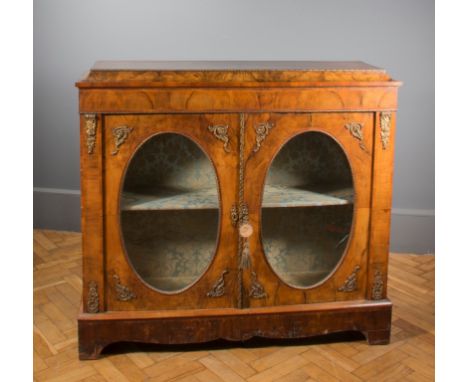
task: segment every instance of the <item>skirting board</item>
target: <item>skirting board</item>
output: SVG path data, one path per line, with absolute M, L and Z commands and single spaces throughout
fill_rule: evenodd
M 431 254 L 435 253 L 435 214 L 434 210 L 393 209 L 391 219 L 391 241 L 390 246 L 392 252 Z
M 70 190 L 50 188 L 34 188 L 33 197 L 33 228 L 71 231 L 80 232 L 81 230 L 80 190 Z
M 48 188 L 34 188 L 34 228 L 73 231 L 80 232 L 80 194 L 79 190 L 71 190 Z M 391 238 L 391 251 L 397 252 L 418 253 L 434 253 L 435 247 L 435 215 L 434 210 L 394 209 L 392 213 Z

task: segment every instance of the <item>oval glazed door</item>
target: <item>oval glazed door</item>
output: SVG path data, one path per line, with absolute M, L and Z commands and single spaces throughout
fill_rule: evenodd
M 232 228 L 229 224 L 229 213 L 223 202 L 229 202 L 233 195 L 220 193 L 224 183 L 231 183 L 236 172 L 229 170 L 231 163 L 235 163 L 235 144 L 219 140 L 212 132 L 213 126 L 230 126 L 226 131 L 234 135 L 235 127 L 230 120 L 230 116 L 193 116 L 118 116 L 106 118 L 106 186 L 108 190 L 106 244 L 108 306 L 112 309 L 144 309 L 224 307 L 234 305 L 234 286 L 233 280 L 235 265 L 232 259 L 222 253 L 235 251 L 235 244 L 227 234 L 224 240 L 219 233 Z
M 173 293 L 181 292 L 196 282 L 206 271 L 213 258 L 216 247 L 219 221 L 219 198 L 216 177 L 212 164 L 206 155 L 194 141 L 178 133 L 161 133 L 153 136 L 143 143 L 134 154 L 126 170 L 120 202 L 120 216 L 123 242 L 130 262 L 137 274 L 149 285 L 160 292 Z
M 354 191 L 351 171 L 345 153 L 332 137 L 321 132 L 302 132 L 286 142 L 275 156 L 268 170 L 263 192 L 261 230 L 265 256 L 272 269 L 282 281 L 291 286 L 306 289 L 316 286 L 328 278 L 342 259 L 349 239 L 353 216 Z
M 247 153 L 251 147 L 246 170 L 247 195 L 251 204 L 257 207 L 252 214 L 253 229 L 257 232 L 250 241 L 253 267 L 250 273 L 250 290 L 261 287 L 265 292 L 257 296 L 250 292 L 250 306 L 308 303 L 364 298 L 365 292 L 368 226 L 369 219 L 371 163 L 373 120 L 372 115 L 363 113 L 337 114 L 328 113 L 311 115 L 269 114 L 258 115 L 250 117 L 250 130 L 256 134 L 247 136 Z M 255 195 L 254 188 L 262 190 Z

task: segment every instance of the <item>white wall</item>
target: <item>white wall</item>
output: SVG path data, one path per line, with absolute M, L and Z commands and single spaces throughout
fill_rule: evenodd
M 127 59 L 158 60 L 361 60 L 387 69 L 393 77 L 405 82 L 400 92 L 396 145 L 392 247 L 396 250 L 424 252 L 434 250 L 434 3 L 429 0 L 363 0 L 269 1 L 177 0 L 166 1 L 144 0 L 82 0 L 76 1 L 54 0 L 34 1 L 34 152 L 35 226 L 62 229 L 79 229 L 79 204 L 76 199 L 79 188 L 78 109 L 77 90 L 73 85 L 96 60 L 123 60 Z

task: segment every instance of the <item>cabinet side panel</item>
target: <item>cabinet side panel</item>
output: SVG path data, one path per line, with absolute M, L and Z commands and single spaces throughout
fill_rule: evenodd
M 395 123 L 396 114 L 392 112 L 375 113 L 374 150 L 373 181 L 372 190 L 371 215 L 370 232 L 368 277 L 367 298 L 377 300 L 385 298 L 387 289 L 387 277 L 390 231 L 390 223 L 392 200 L 393 163 L 394 151 Z
M 81 211 L 83 270 L 83 306 L 85 312 L 95 313 L 104 310 L 104 286 L 103 255 L 104 251 L 103 244 L 103 221 L 102 152 L 102 116 L 95 114 L 81 114 L 80 119 L 80 150 L 81 184 Z

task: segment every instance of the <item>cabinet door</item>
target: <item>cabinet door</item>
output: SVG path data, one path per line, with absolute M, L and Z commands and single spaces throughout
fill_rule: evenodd
M 244 275 L 250 307 L 261 306 L 323 302 L 365 298 L 373 139 L 373 113 L 315 113 L 311 114 L 265 114 L 249 115 L 246 122 L 245 151 L 246 162 L 245 173 L 245 199 L 249 207 L 249 220 L 254 233 L 247 239 L 251 255 L 251 267 Z
M 235 305 L 236 247 L 235 231 L 230 221 L 230 208 L 235 198 L 236 169 L 238 156 L 237 119 L 231 115 L 108 115 L 104 119 L 105 207 L 105 234 L 106 294 L 107 310 L 143 310 L 230 307 Z

